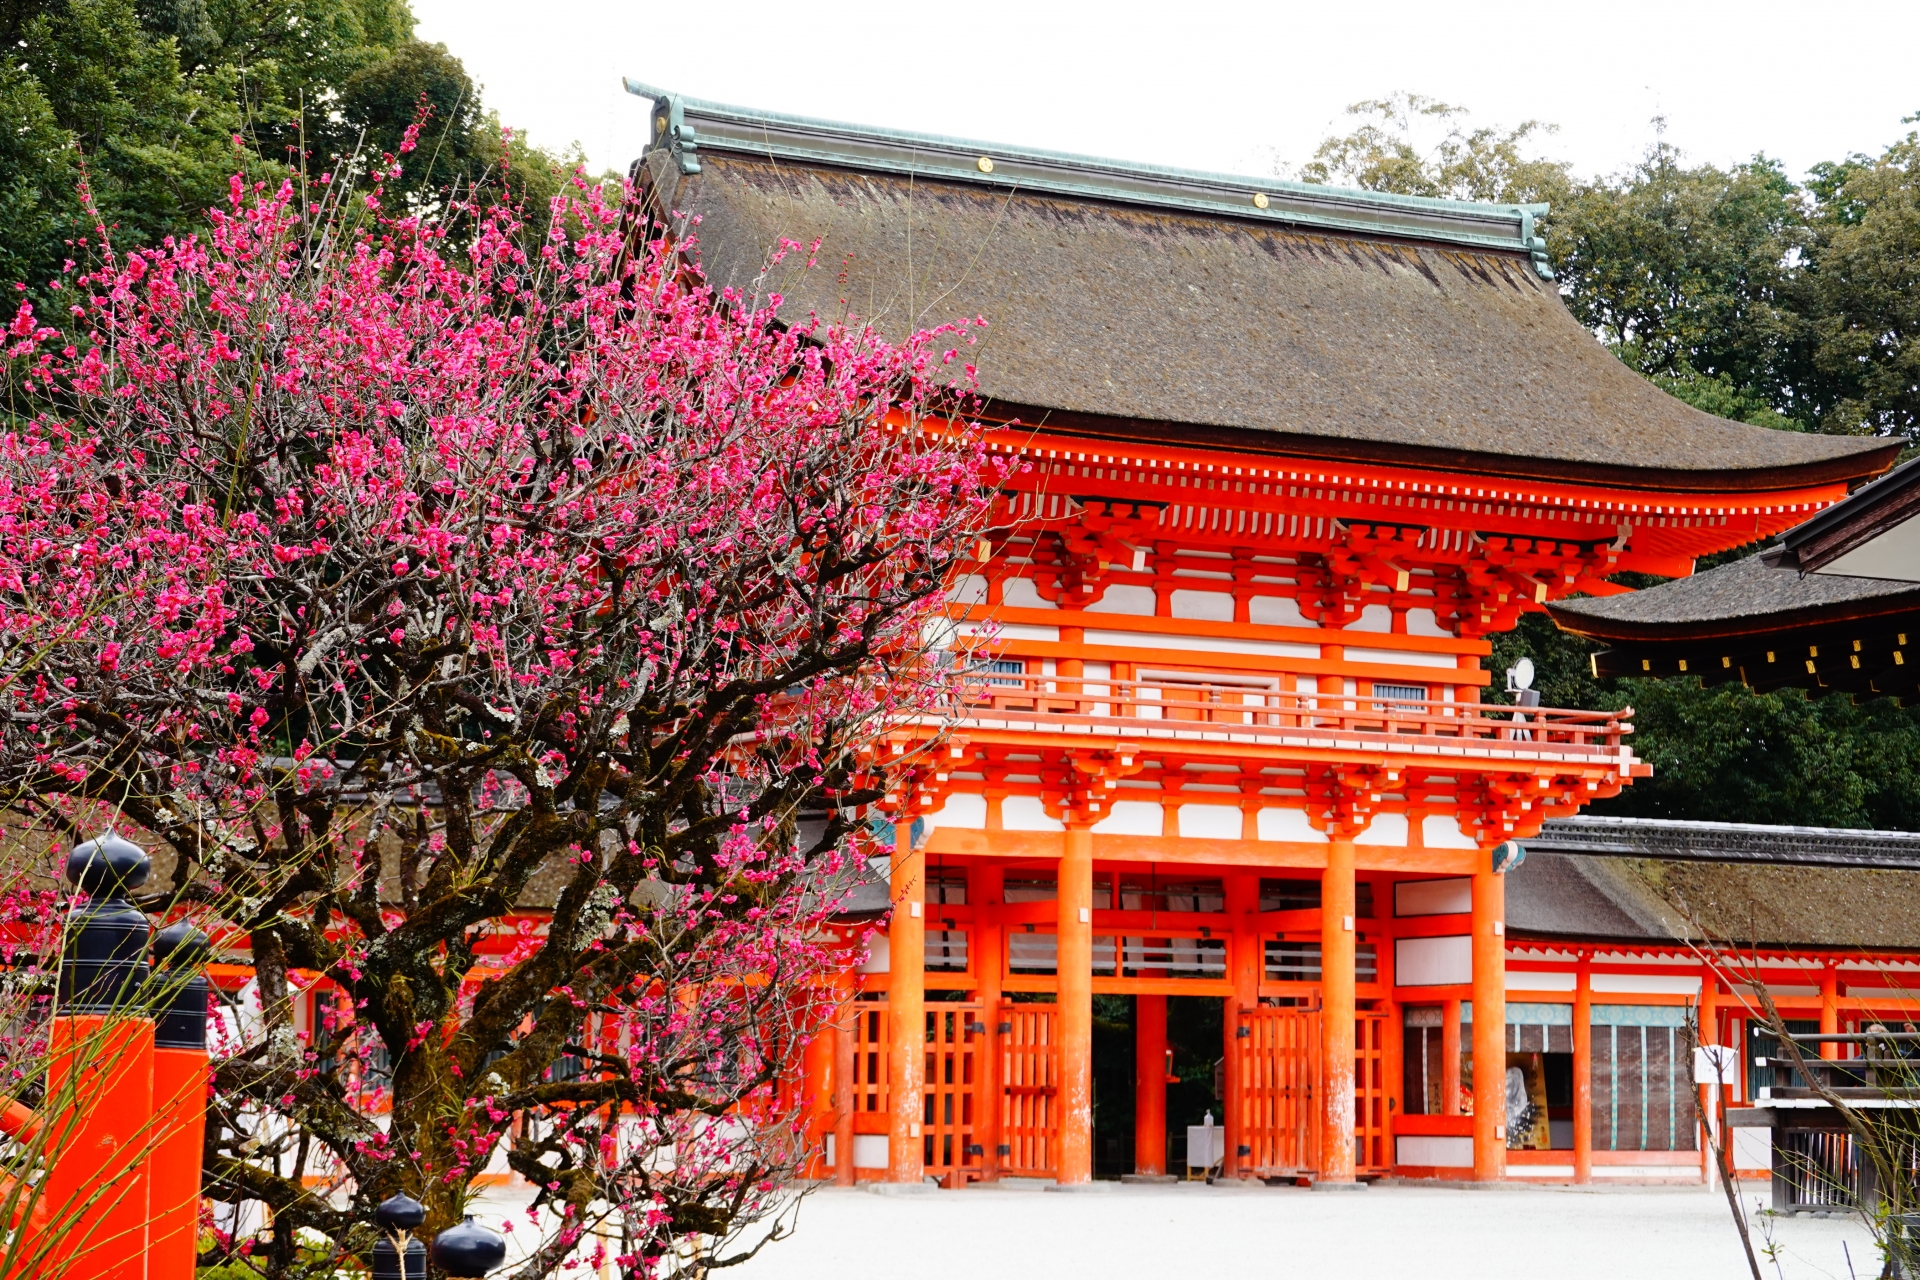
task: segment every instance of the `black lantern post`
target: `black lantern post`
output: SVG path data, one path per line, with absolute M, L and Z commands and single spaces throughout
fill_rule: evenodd
M 382 1202 L 374 1212 L 375 1223 L 386 1236 L 375 1244 L 373 1256 L 373 1280 L 424 1280 L 429 1252 L 421 1241 L 411 1238 L 411 1233 L 423 1224 L 426 1214 L 424 1206 L 402 1192 Z M 478 1224 L 470 1214 L 461 1224 L 439 1233 L 432 1244 L 431 1259 L 443 1275 L 461 1280 L 483 1277 L 503 1263 L 507 1251 L 504 1237 Z
M 424 1205 L 402 1192 L 389 1198 L 376 1207 L 374 1215 L 375 1223 L 386 1236 L 375 1244 L 373 1255 L 373 1280 L 426 1280 L 427 1252 L 423 1243 L 411 1237 L 411 1232 L 423 1223 L 426 1215 Z
M 506 1243 L 502 1236 L 476 1223 L 470 1214 L 462 1223 L 438 1234 L 432 1247 L 431 1254 L 433 1262 L 445 1275 L 466 1280 L 483 1277 L 503 1263 L 506 1253 Z
M 88 895 L 88 902 L 69 913 L 59 975 L 59 1008 L 67 1014 L 113 1014 L 132 1008 L 149 975 L 146 957 L 151 927 L 147 917 L 126 898 L 127 891 L 145 883 L 151 868 L 150 858 L 136 845 L 112 833 L 74 846 L 64 867 L 67 879 Z

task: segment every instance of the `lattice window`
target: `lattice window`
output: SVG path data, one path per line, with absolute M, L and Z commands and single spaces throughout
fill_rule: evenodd
M 1408 685 L 1373 682 L 1374 710 L 1388 710 L 1418 713 L 1425 710 L 1425 704 L 1429 697 L 1429 689 L 1425 686 Z
M 1321 945 L 1317 942 L 1270 939 L 1265 946 L 1265 973 L 1268 980 L 1318 982 L 1322 978 Z M 1355 966 L 1355 980 L 1360 983 L 1377 982 L 1379 977 L 1377 944 L 1362 942 L 1356 945 Z

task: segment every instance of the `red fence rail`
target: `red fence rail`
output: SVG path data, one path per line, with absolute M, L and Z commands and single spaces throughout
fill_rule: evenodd
M 1201 726 L 1259 739 L 1303 730 L 1395 738 L 1413 737 L 1502 744 L 1523 742 L 1543 746 L 1617 752 L 1632 731 L 1631 710 L 1600 711 L 1458 702 L 1401 696 L 1397 691 L 1351 694 L 1289 691 L 1271 682 L 1210 682 L 1179 680 L 1126 680 L 986 670 L 968 674 L 956 710 L 965 720 L 999 722 L 997 727 L 1045 729 L 1154 736 Z M 1409 673 L 1407 689 L 1426 684 L 1421 674 Z

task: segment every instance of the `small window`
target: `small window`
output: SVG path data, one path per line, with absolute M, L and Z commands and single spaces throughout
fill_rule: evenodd
M 1003 659 L 989 660 L 982 665 L 989 684 L 1016 687 L 1022 685 L 1026 667 L 1024 659 Z
M 963 930 L 944 929 L 928 931 L 925 936 L 924 969 L 933 972 L 965 972 L 968 966 L 967 932 Z
M 1372 686 L 1375 710 L 1387 710 L 1417 713 L 1423 712 L 1429 696 L 1428 687 L 1375 682 Z
M 1057 965 L 1057 938 L 1053 932 L 1039 932 L 1031 926 L 1011 931 L 1008 935 L 1008 969 L 1015 974 L 1048 975 L 1055 973 Z
M 1269 939 L 1265 948 L 1265 970 L 1267 979 L 1273 981 L 1319 982 L 1322 976 L 1320 943 Z M 1377 945 L 1370 943 L 1357 943 L 1355 954 L 1355 981 L 1359 983 L 1377 982 L 1379 978 Z
M 1057 880 L 1051 876 L 1024 875 L 1018 876 L 1009 874 L 1005 878 L 1003 888 L 1003 899 L 1007 904 L 1052 901 L 1057 900 Z
M 1321 902 L 1321 885 L 1318 879 L 1274 879 L 1264 878 L 1260 881 L 1259 906 L 1260 911 L 1283 911 L 1317 909 Z

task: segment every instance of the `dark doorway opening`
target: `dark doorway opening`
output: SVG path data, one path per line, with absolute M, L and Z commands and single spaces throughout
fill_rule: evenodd
M 1185 1173 L 1186 1127 L 1201 1125 L 1209 1111 L 1216 1125 L 1224 1124 L 1222 1061 L 1224 1002 L 1221 998 L 1172 996 L 1167 1000 L 1167 1041 L 1174 1080 L 1166 1083 L 1167 1171 L 1178 1176 Z M 1093 999 L 1093 1036 L 1092 1053 L 1094 1172 L 1097 1178 L 1116 1178 L 1134 1172 L 1135 1160 L 1137 999 L 1123 995 L 1096 995 Z
M 1092 1084 L 1094 1177 L 1115 1179 L 1133 1171 L 1135 1130 L 1135 1000 L 1132 996 L 1105 994 L 1093 996 Z
M 1186 1174 L 1186 1127 L 1200 1125 L 1209 1111 L 1216 1125 L 1224 1124 L 1223 1035 L 1225 1001 L 1218 997 L 1174 996 L 1168 998 L 1167 1041 L 1172 1054 L 1172 1073 L 1179 1081 L 1167 1083 L 1168 1172 L 1178 1177 Z

